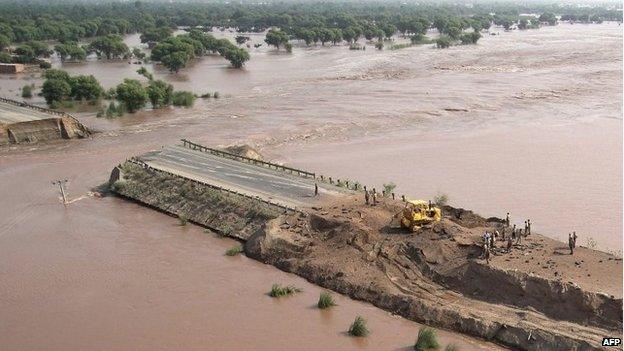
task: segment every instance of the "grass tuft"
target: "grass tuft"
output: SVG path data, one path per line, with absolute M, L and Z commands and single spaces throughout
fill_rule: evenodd
M 357 337 L 362 337 L 367 336 L 370 332 L 366 325 L 366 321 L 363 317 L 359 316 L 357 316 L 354 321 L 351 325 L 348 331 L 349 335 Z
M 417 339 L 413 349 L 416 351 L 431 351 L 438 350 L 440 346 L 438 342 L 435 330 L 427 327 L 422 327 L 419 331 Z
M 282 286 L 278 284 L 273 284 L 269 293 L 269 296 L 276 298 L 279 297 L 288 296 L 302 291 L 302 290 L 293 286 Z
M 183 214 L 182 214 L 178 216 L 180 226 L 184 226 L 187 225 L 188 221 L 188 218 Z
M 456 346 L 452 344 L 450 344 L 445 347 L 444 351 L 459 351 L 459 348 Z
M 243 246 L 241 245 L 236 245 L 226 250 L 225 255 L 230 256 L 235 256 L 243 252 Z
M 333 299 L 332 295 L 326 292 L 322 292 L 319 297 L 318 303 L 317 304 L 318 308 L 322 309 L 326 309 L 332 307 L 336 305 Z

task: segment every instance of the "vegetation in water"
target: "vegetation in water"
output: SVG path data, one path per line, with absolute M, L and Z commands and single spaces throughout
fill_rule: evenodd
M 177 91 L 173 93 L 172 98 L 172 102 L 174 106 L 190 107 L 193 105 L 196 98 L 194 94 L 190 92 L 186 91 Z
M 31 85 L 26 85 L 22 87 L 22 90 L 21 94 L 22 98 L 32 98 L 33 94 L 32 93 L 33 86 Z
M 331 294 L 326 292 L 321 292 L 323 293 L 320 293 L 319 299 L 317 303 L 317 307 L 320 309 L 326 309 L 332 307 L 336 305 Z
M 413 349 L 416 351 L 431 351 L 438 350 L 440 347 L 435 330 L 427 327 L 423 327 L 419 330 L 417 339 Z
M 357 316 L 354 321 L 351 325 L 348 331 L 348 334 L 352 336 L 359 337 L 363 337 L 369 335 L 370 333 L 369 329 L 367 328 L 366 321 L 363 317 L 359 316 Z
M 182 214 L 181 213 L 178 217 L 180 226 L 184 226 L 188 224 L 188 217 L 186 215 Z
M 278 284 L 273 284 L 269 293 L 269 296 L 274 297 L 274 298 L 288 296 L 302 291 L 298 288 L 293 286 L 282 286 Z
M 225 255 L 230 256 L 235 256 L 243 252 L 243 246 L 241 245 L 236 245 L 226 250 Z

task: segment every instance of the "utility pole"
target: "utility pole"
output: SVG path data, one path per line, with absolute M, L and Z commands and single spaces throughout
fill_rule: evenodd
M 52 185 L 59 185 L 60 190 L 63 200 L 63 204 L 66 205 L 67 203 L 66 193 L 65 192 L 64 185 L 68 182 L 67 179 L 63 180 L 51 181 Z

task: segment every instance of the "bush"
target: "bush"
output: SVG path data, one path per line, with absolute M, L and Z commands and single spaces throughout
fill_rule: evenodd
M 41 61 L 39 64 L 39 67 L 42 69 L 50 69 L 52 67 L 50 62 L 45 61 Z
M 281 286 L 278 284 L 273 284 L 269 293 L 269 296 L 276 298 L 291 295 L 302 291 L 300 289 L 293 286 Z
M 413 349 L 416 351 L 431 351 L 438 350 L 440 346 L 438 342 L 435 330 L 427 327 L 422 327 L 419 331 L 417 339 Z
M 193 93 L 185 91 L 178 91 L 173 93 L 172 98 L 172 102 L 174 106 L 178 106 L 189 107 L 193 106 L 195 99 L 195 97 Z
M 318 304 L 317 302 L 317 307 L 321 309 L 325 309 L 336 305 L 333 299 L 332 295 L 326 292 L 322 292 L 319 297 Z
M 30 85 L 26 85 L 22 87 L 22 92 L 21 94 L 22 98 L 32 98 L 32 91 L 33 87 Z
M 230 256 L 234 256 L 239 254 L 243 252 L 243 246 L 241 245 L 236 245 L 226 250 L 225 255 Z
M 440 206 L 444 206 L 448 204 L 449 199 L 447 195 L 442 193 L 438 193 L 434 198 L 433 201 L 435 205 Z
M 366 321 L 363 317 L 359 316 L 357 316 L 354 321 L 351 325 L 348 331 L 349 335 L 358 337 L 362 337 L 367 336 L 370 332 L 367 327 L 366 325 Z
M 391 195 L 394 191 L 397 185 L 392 182 L 391 182 L 387 184 L 383 184 L 384 191 L 384 195 L 387 197 Z
M 450 37 L 446 36 L 441 36 L 436 40 L 436 44 L 437 48 L 447 48 L 451 46 L 452 41 Z
M 214 96 L 212 97 L 216 99 L 220 97 L 220 95 L 218 91 L 215 91 L 213 95 Z
M 187 225 L 188 221 L 188 218 L 183 214 L 182 214 L 178 216 L 179 222 L 181 226 L 183 226 Z
M 384 46 L 384 45 L 383 41 L 380 40 L 375 43 L 375 48 L 379 49 L 377 50 L 382 50 Z

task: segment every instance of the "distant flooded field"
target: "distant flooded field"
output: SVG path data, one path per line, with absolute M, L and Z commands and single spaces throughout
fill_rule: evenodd
M 111 168 L 129 157 L 186 138 L 212 146 L 247 142 L 275 159 L 322 174 L 351 179 L 380 188 L 384 182 L 396 182 L 398 193 L 425 199 L 444 192 L 453 205 L 475 210 L 487 217 L 510 213 L 517 224 L 530 217 L 537 231 L 559 239 L 576 229 L 582 245 L 592 236 L 602 250 L 620 249 L 622 242 L 622 30 L 616 22 L 597 25 L 569 25 L 485 35 L 477 45 L 438 50 L 429 45 L 379 52 L 370 44 L 365 51 L 349 51 L 347 46 L 295 47 L 292 54 L 251 47 L 251 59 L 243 70 L 230 69 L 228 62 L 218 57 L 204 57 L 176 75 L 158 65 L 146 65 L 157 77 L 196 94 L 218 91 L 222 98 L 197 101 L 194 107 L 141 112 L 115 119 L 96 118 L 93 111 L 75 113 L 85 124 L 101 132 L 91 139 L 52 144 L 19 146 L 0 150 L 0 291 L 0 315 L 9 316 L 0 326 L 0 338 L 8 349 L 93 350 L 193 349 L 286 349 L 295 345 L 302 350 L 333 349 L 406 350 L 413 344 L 419 325 L 340 296 L 337 310 L 325 315 L 312 307 L 321 289 L 298 278 L 242 257 L 229 259 L 222 253 L 235 242 L 214 237 L 193 226 L 182 227 L 166 215 L 114 198 L 97 199 L 85 195 L 89 189 L 107 181 Z M 73 74 L 93 74 L 108 89 L 128 77 L 142 79 L 135 71 L 141 66 L 123 61 L 53 64 Z M 23 84 L 41 84 L 40 74 L 0 75 L 0 96 L 18 99 Z M 343 334 L 357 313 L 368 318 L 374 336 L 360 344 Z M 273 283 L 293 283 L 303 288 L 304 294 L 276 302 L 264 295 Z M 442 341 L 457 343 L 462 350 L 498 349 L 494 346 L 452 333 L 443 333 Z M 49 181 L 68 178 L 70 197 L 84 197 L 65 208 L 57 202 L 57 191 Z M 138 36 L 128 36 L 129 44 L 138 46 Z M 254 35 L 253 42 L 262 42 L 262 36 Z

